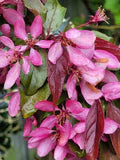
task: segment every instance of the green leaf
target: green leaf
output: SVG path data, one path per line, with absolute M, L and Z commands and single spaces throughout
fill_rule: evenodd
M 21 104 L 21 111 L 24 118 L 27 118 L 33 115 L 37 110 L 34 108 L 34 104 L 41 100 L 43 100 L 47 99 L 50 95 L 50 90 L 48 84 L 46 83 L 37 93 L 32 96 L 26 96 L 23 91 L 21 87 L 20 93 L 21 97 L 21 101 L 20 106 Z
M 78 145 L 77 145 L 71 140 L 69 140 L 68 144 L 73 153 L 76 154 L 77 157 L 80 158 L 84 157 L 85 155 L 85 150 L 81 150 Z
M 44 24 L 44 26 L 46 30 L 46 31 L 51 32 L 57 30 L 62 23 L 64 17 L 66 12 L 66 8 L 62 7 L 57 0 L 47 0 L 46 4 L 45 5 L 45 6 L 48 10 L 46 20 Z
M 45 82 L 47 77 L 46 62 L 47 55 L 45 51 L 46 50 L 40 50 L 40 54 L 42 58 L 42 62 L 43 62 L 42 66 L 38 67 L 35 66 L 31 64 L 30 72 L 26 75 L 22 70 L 21 75 L 21 82 L 22 84 L 26 95 L 31 95 L 35 94 L 40 87 L 42 87 L 42 86 Z
M 47 10 L 45 6 L 44 6 L 40 0 L 23 0 L 24 3 L 26 7 L 32 11 L 35 15 L 40 14 L 43 20 L 44 21 L 46 17 Z
M 107 41 L 108 41 L 112 42 L 113 40 L 113 38 L 108 36 L 105 34 L 98 31 L 93 30 L 93 32 L 94 32 L 96 36 Z

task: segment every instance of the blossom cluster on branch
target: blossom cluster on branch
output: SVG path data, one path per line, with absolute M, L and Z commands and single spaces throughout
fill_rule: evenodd
M 43 20 L 40 14 L 37 14 L 29 25 L 25 25 L 24 12 L 24 5 L 21 0 L 0 0 L 0 13 L 8 23 L 1 25 L 0 30 L 2 34 L 0 37 L 0 84 L 4 84 L 4 89 L 8 90 L 12 90 L 13 86 L 17 86 L 17 91 L 9 92 L 6 97 L 11 96 L 8 107 L 9 116 L 15 117 L 21 111 L 23 116 L 25 111 L 22 111 L 22 91 L 28 99 L 32 96 L 31 101 L 35 99 L 35 102 L 32 102 L 32 106 L 35 111 L 31 114 L 26 115 L 26 121 L 23 135 L 28 142 L 28 148 L 37 148 L 37 154 L 41 157 L 45 157 L 51 150 L 55 160 L 64 160 L 65 157 L 69 160 L 76 160 L 82 158 L 89 160 L 96 160 L 99 155 L 99 147 L 100 141 L 106 142 L 110 141 L 108 134 L 110 136 L 113 146 L 118 156 L 120 156 L 120 151 L 115 138 L 116 136 L 116 132 L 120 132 L 120 120 L 119 116 L 120 110 L 115 105 L 113 101 L 120 98 L 120 83 L 116 75 L 116 71 L 120 69 L 120 64 L 119 60 L 120 48 L 109 42 L 108 42 L 97 37 L 93 31 L 73 28 L 56 34 L 50 30 L 53 20 L 50 23 L 50 25 L 46 31 L 45 29 Z M 25 90 L 25 86 L 28 90 L 32 84 L 34 89 L 34 87 L 39 80 L 34 75 L 35 69 L 41 69 L 43 66 L 43 60 L 42 53 L 44 50 L 47 57 L 45 61 L 47 75 L 42 85 L 39 85 L 34 94 L 32 88 L 29 95 Z M 91 16 L 90 20 L 86 24 L 80 25 L 82 26 L 108 20 L 103 11 L 99 8 L 95 16 Z M 48 82 L 51 93 L 47 98 L 39 98 L 34 98 L 38 92 Z M 78 147 L 81 154 L 80 158 L 72 149 L 71 144 Z M 5 7 L 9 4 L 17 6 L 17 10 Z M 48 3 L 44 1 L 39 3 L 44 6 Z M 24 78 L 28 75 L 28 81 Z M 34 79 L 31 84 L 30 82 L 32 78 Z M 24 84 L 23 79 L 27 81 Z M 29 78 L 32 73 L 33 77 Z M 32 70 L 31 66 L 35 68 L 31 71 Z

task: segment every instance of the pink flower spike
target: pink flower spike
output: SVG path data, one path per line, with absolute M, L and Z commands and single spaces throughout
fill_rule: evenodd
M 42 32 L 42 20 L 40 16 L 41 15 L 37 15 L 34 19 L 30 28 L 30 32 L 31 34 L 34 39 L 38 37 Z
M 24 131 L 23 135 L 24 137 L 29 136 L 30 132 L 32 128 L 32 120 L 29 118 L 27 118 L 24 126 Z
M 60 57 L 63 53 L 63 49 L 60 42 L 58 42 L 54 44 L 50 47 L 48 54 L 48 59 L 54 64 L 56 64 L 56 62 Z
M 13 117 L 17 115 L 17 114 L 20 109 L 20 94 L 21 93 L 17 92 L 13 94 L 12 98 L 11 98 L 9 103 L 8 108 L 9 115 Z
M 41 140 L 39 143 L 39 146 L 37 148 L 37 154 L 41 157 L 42 157 L 46 156 L 49 152 L 53 150 L 56 144 L 56 138 L 54 136 L 50 136 L 46 138 Z
M 8 37 L 10 37 L 10 25 L 8 24 L 4 24 L 1 26 L 1 30 L 4 35 Z
M 14 25 L 17 20 L 23 20 L 22 16 L 15 10 L 10 8 L 6 9 L 4 9 L 3 12 L 3 16 L 5 19 L 9 24 Z
M 78 47 L 83 48 L 89 48 L 93 46 L 96 38 L 95 34 L 91 31 L 87 30 L 78 30 L 74 28 L 69 30 L 65 33 L 65 36 L 78 46 Z
M 28 73 L 30 70 L 30 66 L 29 57 L 28 56 L 24 56 L 23 59 L 23 61 L 22 68 L 25 74 L 29 74 Z
M 120 124 L 118 124 L 114 121 L 108 118 L 105 119 L 104 128 L 104 133 L 107 134 L 113 134 L 117 129 L 119 125 Z
M 29 58 L 33 65 L 37 66 L 41 66 L 42 64 L 42 59 L 39 53 L 39 52 L 32 48 L 31 47 Z
M 40 110 L 43 111 L 52 112 L 55 107 L 55 110 L 59 110 L 57 106 L 54 106 L 52 102 L 45 100 L 44 100 L 37 102 L 34 106 L 35 108 Z
M 20 74 L 20 65 L 18 61 L 17 64 L 16 62 L 8 72 L 4 86 L 4 89 L 8 89 L 13 86 Z
M 1 36 L 0 39 L 0 40 L 3 44 L 11 49 L 15 49 L 13 48 L 15 47 L 13 41 L 9 38 L 5 36 Z
M 41 40 L 34 45 L 36 45 L 40 47 L 41 48 L 50 48 L 50 47 L 53 43 L 55 41 L 51 40 Z
M 57 160 L 64 160 L 65 156 L 66 158 L 67 152 L 66 147 L 61 146 L 57 145 L 54 151 L 54 159 Z
M 28 38 L 28 36 L 25 29 L 25 24 L 24 20 L 18 20 L 15 22 L 14 29 L 14 33 L 16 37 L 22 40 L 27 40 Z

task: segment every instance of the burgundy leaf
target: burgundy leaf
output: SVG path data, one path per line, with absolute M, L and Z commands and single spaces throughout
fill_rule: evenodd
M 117 46 L 112 43 L 97 37 L 95 43 L 95 47 L 96 49 L 105 50 L 111 53 L 117 57 L 119 61 L 120 59 L 120 48 L 117 47 L 119 46 Z
M 103 133 L 104 127 L 104 115 L 102 107 L 100 101 L 96 101 L 91 107 L 86 120 L 86 124 L 85 137 L 85 146 L 86 150 L 87 160 L 96 160 L 98 156 L 99 145 L 101 137 Z
M 66 55 L 64 54 L 57 60 L 56 64 L 52 64 L 48 59 L 47 65 L 48 79 L 48 81 L 50 88 L 53 98 L 53 103 L 56 104 L 62 92 L 62 90 L 65 78 L 67 73 L 68 65 L 68 59 Z
M 120 110 L 117 108 L 111 103 L 110 103 L 108 107 L 108 117 L 116 122 L 120 124 Z M 115 132 L 112 134 L 110 136 L 113 146 L 119 158 L 120 158 L 120 129 L 117 129 L 116 132 Z

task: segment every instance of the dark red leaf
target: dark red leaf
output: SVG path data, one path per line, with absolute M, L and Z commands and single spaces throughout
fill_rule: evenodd
M 53 103 L 56 104 L 61 95 L 64 82 L 67 72 L 68 68 L 68 59 L 66 55 L 67 54 L 65 54 L 61 56 L 58 60 L 56 64 L 52 64 L 48 59 L 47 67 L 48 77 L 48 81 L 50 88 L 53 98 Z
M 96 101 L 90 109 L 90 110 L 87 117 L 86 122 L 85 140 L 85 146 L 86 150 L 87 160 L 96 160 L 98 156 L 99 145 L 101 137 L 103 133 L 104 127 L 104 115 L 102 107 L 100 101 Z
M 108 117 L 116 122 L 120 124 L 120 110 L 117 108 L 111 103 L 110 103 L 108 107 Z M 113 146 L 119 158 L 120 158 L 120 129 L 117 129 L 116 132 L 115 132 L 112 134 L 110 136 Z
M 97 37 L 95 43 L 95 48 L 98 49 L 105 50 L 113 54 L 114 55 L 120 60 L 120 48 L 117 47 L 119 46 L 117 46 L 112 43 Z

